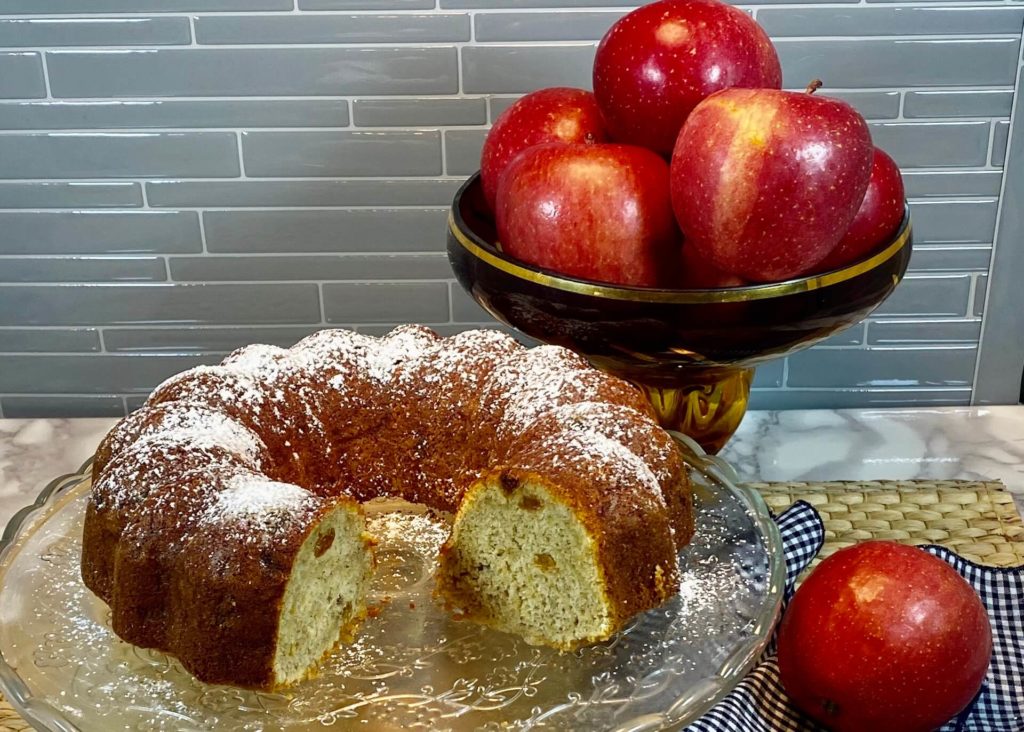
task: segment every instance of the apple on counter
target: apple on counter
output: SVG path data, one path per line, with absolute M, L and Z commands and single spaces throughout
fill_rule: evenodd
M 672 203 L 687 243 L 717 268 L 756 282 L 781 281 L 811 273 L 832 252 L 848 229 L 862 201 L 870 176 L 874 149 L 866 122 L 851 106 L 840 100 L 814 94 L 821 82 L 813 82 L 804 93 L 764 89 L 728 89 L 709 96 L 692 111 L 676 142 L 671 165 Z
M 514 157 L 527 148 L 544 143 L 599 143 L 608 141 L 594 94 L 585 90 L 567 87 L 552 87 L 532 92 L 519 99 L 501 114 L 495 122 L 485 141 L 481 156 L 481 180 L 486 198 L 491 208 L 495 208 L 499 177 Z
M 645 146 L 666 156 L 670 155 L 680 129 L 689 114 L 704 97 L 729 87 L 780 88 L 782 77 L 778 56 L 767 34 L 751 17 L 741 10 L 717 0 L 661 0 L 634 10 L 616 22 L 603 38 L 596 52 L 593 71 L 593 89 L 613 141 Z
M 791 701 L 811 717 L 835 732 L 932 732 L 963 710 L 979 691 L 992 656 L 992 634 L 987 611 L 978 594 L 949 564 L 921 549 L 888 541 L 869 541 L 839 550 L 814 569 L 793 597 L 778 632 L 778 660 L 781 681 Z
M 580 278 L 620 284 L 653 287 L 664 285 L 678 267 L 679 235 L 672 212 L 668 188 L 669 166 L 656 154 L 644 148 L 616 144 L 568 145 L 555 143 L 532 147 L 517 155 L 501 176 L 498 189 L 496 219 L 498 235 L 503 251 L 530 264 Z

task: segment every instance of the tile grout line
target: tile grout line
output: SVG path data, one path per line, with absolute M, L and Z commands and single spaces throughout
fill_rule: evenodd
M 197 216 L 200 236 L 201 250 L 200 254 L 204 254 L 208 252 L 207 236 L 205 226 L 205 210 L 199 210 L 195 212 Z
M 245 168 L 245 164 L 243 152 L 243 135 L 246 130 L 235 130 L 236 143 L 237 147 L 237 154 L 239 169 L 239 179 L 243 180 L 247 179 Z
M 988 167 L 996 167 L 993 162 L 995 141 L 995 132 L 996 126 L 994 121 L 989 123 L 987 150 L 987 154 L 986 158 Z
M 39 48 L 39 54 L 43 75 L 44 87 L 47 101 L 53 99 L 51 88 L 50 76 L 47 59 L 47 54 L 45 50 Z

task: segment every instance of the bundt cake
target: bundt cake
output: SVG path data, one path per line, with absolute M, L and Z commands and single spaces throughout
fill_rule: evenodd
M 343 330 L 320 331 L 287 350 L 258 344 L 237 350 L 218 365 L 187 370 L 158 386 L 144 406 L 118 423 L 97 448 L 83 535 L 82 575 L 86 585 L 111 607 L 113 630 L 125 641 L 173 654 L 200 680 L 266 690 L 299 681 L 366 616 L 365 597 L 373 572 L 373 538 L 367 534 L 361 502 L 384 495 L 455 513 L 451 534 L 440 552 L 437 594 L 454 613 L 562 650 L 610 637 L 634 614 L 659 605 L 678 590 L 677 552 L 693 534 L 692 504 L 684 465 L 673 440 L 657 426 L 643 394 L 625 382 L 590 368 L 580 356 L 555 346 L 526 349 L 499 331 L 468 331 L 445 339 L 420 326 L 404 326 L 379 339 Z

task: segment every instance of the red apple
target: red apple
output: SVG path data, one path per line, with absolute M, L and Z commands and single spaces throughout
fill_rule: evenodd
M 849 228 L 836 247 L 819 266 L 820 272 L 836 269 L 859 260 L 881 244 L 890 240 L 903 219 L 905 202 L 903 184 L 899 168 L 893 159 L 877 146 L 874 150 L 870 179 L 862 202 Z
M 500 178 L 496 207 L 497 229 L 503 251 L 530 264 L 580 278 L 628 285 L 657 286 L 674 271 L 671 263 L 678 251 L 678 231 L 674 222 L 668 190 L 668 165 L 650 150 L 631 146 L 606 144 L 586 145 L 548 144 L 529 148 L 515 158 Z
M 806 94 L 764 89 L 727 89 L 705 99 L 691 114 L 678 137 L 671 163 L 672 200 L 676 216 L 689 245 L 719 269 L 756 282 L 781 281 L 813 272 L 846 233 L 868 186 L 873 150 L 869 130 L 863 118 L 848 103 L 813 94 L 817 81 Z
M 781 88 L 781 66 L 775 50 L 765 31 L 745 12 L 717 0 L 661 0 L 632 11 L 619 20 L 604 36 L 596 52 L 593 74 L 593 87 L 609 132 L 615 141 L 648 147 L 666 156 L 670 155 L 678 133 L 688 115 L 703 98 L 719 90 L 731 87 Z
M 485 196 L 492 210 L 495 204 L 499 177 L 510 161 L 524 149 L 540 144 L 557 142 L 570 143 L 599 143 L 608 141 L 594 94 L 586 90 L 564 87 L 554 87 L 533 92 L 516 101 L 498 117 L 487 136 L 481 153 L 481 180 Z
M 684 243 L 681 253 L 681 265 L 680 278 L 676 286 L 687 289 L 714 289 L 743 286 L 751 283 L 741 278 L 716 268 L 700 255 L 695 248 Z
M 778 656 L 781 680 L 792 703 L 835 732 L 931 732 L 964 709 L 981 686 L 992 654 L 992 636 L 986 609 L 974 589 L 948 564 L 918 548 L 885 541 L 871 541 L 840 550 L 817 566 L 796 593 L 780 626 Z

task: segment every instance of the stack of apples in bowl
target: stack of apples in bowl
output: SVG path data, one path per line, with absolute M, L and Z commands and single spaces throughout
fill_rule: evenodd
M 910 224 L 898 167 L 885 152 L 873 146 L 868 125 L 853 107 L 820 91 L 821 81 L 811 80 L 805 91 L 782 91 L 782 70 L 771 40 L 747 13 L 717 0 L 660 0 L 625 15 L 604 35 L 595 55 L 592 91 L 562 87 L 542 89 L 520 98 L 496 120 L 483 146 L 480 170 L 455 197 L 449 229 L 449 253 L 456 276 L 471 295 L 495 316 L 536 339 L 575 348 L 597 365 L 644 386 L 664 424 L 689 434 L 709 450 L 718 450 L 737 427 L 745 409 L 754 365 L 814 343 L 862 319 L 891 292 L 905 271 L 910 252 Z

